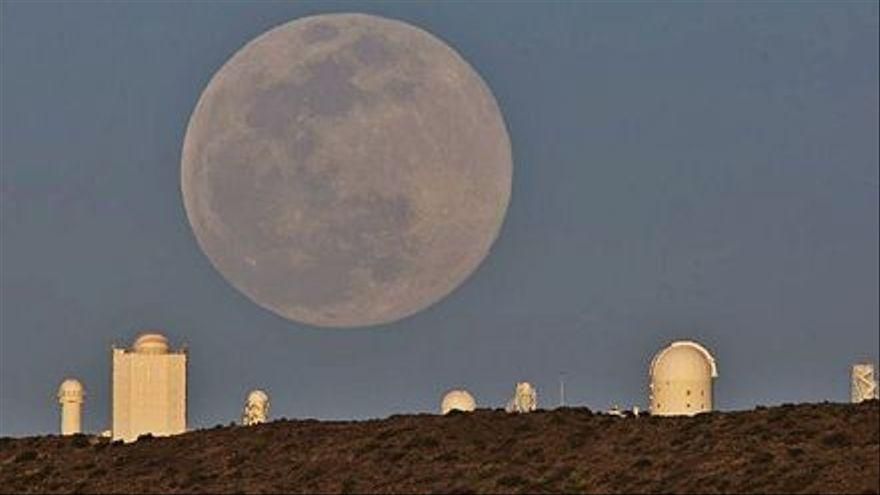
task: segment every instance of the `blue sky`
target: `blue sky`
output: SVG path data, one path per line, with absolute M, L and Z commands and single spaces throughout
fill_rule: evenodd
M 501 407 L 518 379 L 536 383 L 542 406 L 557 404 L 557 374 L 565 371 L 568 402 L 592 407 L 647 405 L 647 366 L 654 351 L 675 338 L 695 338 L 714 351 L 719 364 L 716 406 L 727 410 L 787 402 L 848 400 L 850 363 L 878 359 L 878 85 L 878 4 L 874 2 L 369 2 L 1 2 L 0 8 L 0 435 L 23 435 L 57 431 L 56 387 L 67 375 L 81 378 L 88 391 L 84 427 L 95 432 L 109 427 L 110 344 L 127 345 L 141 329 L 158 328 L 190 350 L 189 424 L 200 428 L 237 419 L 247 391 L 258 386 L 269 391 L 276 417 L 363 418 L 436 410 L 444 389 L 468 387 L 482 406 Z M 444 301 L 404 321 L 371 329 L 324 330 L 291 323 L 255 305 L 225 282 L 201 253 L 187 223 L 179 189 L 180 153 L 186 124 L 201 91 L 215 71 L 243 44 L 271 27 L 312 13 L 367 12 L 410 22 L 444 39 L 472 64 L 491 87 L 505 116 L 514 151 L 514 185 L 506 222 L 490 256 L 469 280 Z

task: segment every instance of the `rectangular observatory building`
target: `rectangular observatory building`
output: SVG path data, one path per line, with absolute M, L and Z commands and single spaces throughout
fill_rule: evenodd
M 112 440 L 134 441 L 141 435 L 149 433 L 155 436 L 166 436 L 184 433 L 186 429 L 186 366 L 187 356 L 185 351 L 171 351 L 164 336 L 154 333 L 147 333 L 139 336 L 131 350 L 112 348 Z

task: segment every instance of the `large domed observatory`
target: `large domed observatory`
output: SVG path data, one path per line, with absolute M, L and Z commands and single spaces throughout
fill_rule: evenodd
M 651 363 L 650 370 L 650 414 L 662 416 L 691 415 L 711 411 L 713 407 L 713 381 L 718 375 L 715 360 L 709 351 L 701 345 L 692 341 L 676 341 L 656 354 Z

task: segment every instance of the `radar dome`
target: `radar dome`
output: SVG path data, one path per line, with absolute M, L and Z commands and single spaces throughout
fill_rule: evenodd
M 168 352 L 169 348 L 168 339 L 161 334 L 151 332 L 142 334 L 134 341 L 133 348 L 136 353 L 147 354 L 163 354 Z
M 476 408 L 475 400 L 471 394 L 464 390 L 452 390 L 445 394 L 441 403 L 441 413 L 445 415 L 452 411 L 473 412 Z

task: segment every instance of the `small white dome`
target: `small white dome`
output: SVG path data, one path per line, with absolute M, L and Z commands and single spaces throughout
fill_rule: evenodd
M 134 341 L 133 348 L 136 353 L 147 354 L 163 354 L 168 352 L 169 348 L 169 344 L 167 338 L 160 334 L 151 332 L 149 333 L 143 333 Z
M 464 390 L 452 390 L 445 394 L 441 403 L 441 413 L 445 415 L 454 410 L 465 412 L 473 412 L 476 408 L 476 404 L 475 400 L 471 394 Z
M 81 401 L 85 394 L 85 389 L 81 382 L 75 379 L 66 379 L 60 384 L 58 391 L 58 399 L 64 401 L 64 400 L 75 401 Z
M 254 390 L 250 392 L 247 398 L 247 402 L 257 404 L 264 404 L 268 402 L 269 398 L 267 394 L 263 391 L 258 389 L 259 390 Z
M 651 376 L 656 380 L 681 380 L 698 379 L 703 377 L 710 378 L 717 377 L 717 370 L 714 358 L 703 346 L 691 341 L 677 341 L 660 351 L 654 358 L 651 365 Z

